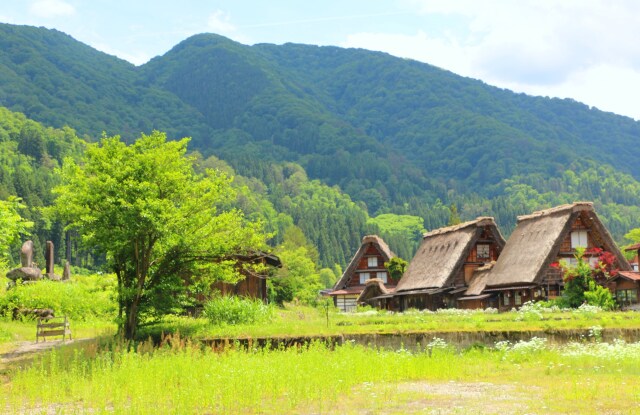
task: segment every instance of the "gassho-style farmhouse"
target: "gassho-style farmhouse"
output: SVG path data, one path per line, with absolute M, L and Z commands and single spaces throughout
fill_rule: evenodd
M 618 273 L 607 281 L 607 286 L 622 306 L 632 306 L 640 302 L 640 272 L 627 261 L 598 217 L 591 202 L 576 202 L 518 217 L 516 227 L 506 242 L 492 217 L 480 217 L 471 221 L 435 230 L 424 234 L 421 244 L 400 280 L 393 280 L 383 264 L 395 255 L 379 236 L 365 236 L 360 247 L 341 277 L 329 293 L 337 307 L 344 311 L 352 311 L 359 304 L 367 304 L 383 309 L 402 311 L 410 308 L 436 310 L 440 308 L 459 308 L 463 309 L 492 308 L 507 310 L 519 307 L 526 302 L 552 299 L 561 295 L 564 285 L 561 269 L 554 265 L 562 260 L 575 265 L 576 247 L 586 247 L 585 260 L 598 263 L 598 252 L 605 251 L 613 254 Z M 640 251 L 640 244 L 626 249 Z

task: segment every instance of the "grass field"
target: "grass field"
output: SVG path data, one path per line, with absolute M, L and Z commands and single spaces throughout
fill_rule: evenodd
M 328 325 L 325 310 L 307 307 L 293 307 L 277 310 L 273 319 L 268 323 L 244 325 L 215 325 L 202 318 L 198 319 L 178 317 L 169 317 L 157 325 L 145 329 L 142 333 L 174 332 L 178 331 L 193 338 L 212 338 L 227 337 L 232 338 L 287 337 L 371 333 L 406 333 L 440 331 L 523 331 L 577 329 L 588 329 L 595 326 L 606 328 L 640 328 L 640 313 L 624 312 L 604 312 L 588 308 L 566 311 L 554 309 L 546 309 L 533 306 L 517 312 L 499 313 L 488 311 L 442 310 L 438 312 L 418 312 L 396 313 L 379 312 L 371 310 L 359 313 L 338 313 L 330 310 Z
M 3 293 L 4 318 L 0 319 L 0 354 L 7 352 L 19 342 L 35 340 L 35 321 L 11 321 L 6 311 L 19 302 L 30 301 L 29 307 L 54 306 L 71 317 L 71 328 L 75 338 L 103 337 L 41 354 L 34 362 L 20 361 L 0 370 L 0 413 L 17 414 L 115 413 L 120 414 L 194 413 L 217 414 L 263 413 L 268 414 L 412 414 L 552 414 L 619 414 L 640 413 L 640 344 L 598 343 L 597 333 L 580 343 L 552 347 L 543 338 L 514 344 L 500 343 L 494 349 L 478 346 L 462 350 L 436 338 L 421 351 L 371 349 L 349 343 L 333 348 L 320 343 L 288 349 L 229 349 L 221 352 L 207 349 L 200 340 L 210 338 L 302 337 L 340 334 L 544 330 L 618 328 L 640 328 L 640 313 L 604 312 L 589 307 L 571 311 L 525 306 L 518 312 L 444 310 L 436 313 L 415 311 L 397 314 L 369 310 L 345 315 L 330 309 L 290 306 L 269 311 L 269 320 L 251 324 L 224 324 L 204 318 L 170 317 L 140 329 L 141 339 L 169 332 L 160 348 L 149 340 L 131 345 L 114 339 L 115 329 L 111 282 L 98 276 L 87 276 L 70 285 L 43 284 Z M 94 300 L 100 305 L 87 312 Z
M 618 414 L 640 413 L 640 344 L 607 344 L 589 343 L 550 347 L 541 339 L 515 344 L 502 344 L 496 349 L 473 348 L 460 353 L 437 339 L 421 353 L 375 350 L 348 345 L 332 350 L 321 344 L 283 350 L 228 350 L 221 353 L 205 350 L 180 338 L 169 338 L 159 350 L 144 342 L 131 351 L 121 342 L 93 343 L 81 349 L 67 348 L 45 356 L 27 369 L 10 374 L 10 381 L 1 386 L 0 409 L 7 413 L 88 413 L 185 414 L 192 413 L 341 414 L 345 413 L 520 414 Z

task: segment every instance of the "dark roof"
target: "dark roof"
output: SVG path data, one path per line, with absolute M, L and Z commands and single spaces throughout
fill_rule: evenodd
M 368 235 L 363 237 L 362 242 L 360 246 L 341 277 L 336 283 L 333 288 L 337 290 L 345 288 L 346 284 L 353 275 L 357 267 L 360 260 L 364 255 L 366 251 L 366 247 L 368 244 L 372 244 L 377 247 L 380 253 L 382 254 L 384 262 L 386 262 L 390 259 L 396 256 L 389 248 L 382 238 L 376 235 Z
M 407 268 L 397 287 L 397 292 L 431 288 L 441 288 L 451 281 L 456 272 L 460 270 L 472 246 L 478 239 L 483 228 L 488 226 L 500 248 L 504 245 L 504 239 L 500 233 L 495 222 L 492 217 L 480 217 L 475 220 L 456 225 L 435 230 L 424 234 L 422 243 Z
M 592 227 L 597 230 L 607 250 L 616 255 L 620 267 L 629 269 L 629 265 L 622 255 L 609 233 L 597 216 L 591 202 L 578 202 L 571 204 L 563 205 L 531 214 L 519 217 L 516 226 L 499 258 L 487 277 L 487 287 L 538 283 L 549 266 L 556 258 L 562 242 L 571 230 L 572 223 L 581 213 L 586 212 Z

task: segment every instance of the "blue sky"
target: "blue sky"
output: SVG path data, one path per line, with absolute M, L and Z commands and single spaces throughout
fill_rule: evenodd
M 535 95 L 568 97 L 602 109 L 640 119 L 640 2 L 633 0 L 343 0 L 310 1 L 306 0 L 235 1 L 221 0 L 141 0 L 13 0 L 3 2 L 0 12 L 0 22 L 41 26 L 58 29 L 89 45 L 137 64 L 141 64 L 164 52 L 191 35 L 204 32 L 218 33 L 245 44 L 290 42 L 381 50 L 397 56 L 419 60 L 498 86 Z

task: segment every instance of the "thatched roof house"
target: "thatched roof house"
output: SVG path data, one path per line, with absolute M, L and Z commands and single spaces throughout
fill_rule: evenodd
M 571 263 L 574 259 L 575 248 L 581 246 L 588 249 L 599 248 L 614 254 L 621 270 L 629 270 L 629 265 L 616 245 L 613 239 L 596 214 L 591 202 L 578 202 L 536 212 L 532 214 L 518 217 L 516 228 L 510 236 L 502 253 L 486 277 L 486 286 L 483 292 L 500 292 L 503 296 L 500 308 L 510 308 L 541 297 L 553 297 L 559 295 L 563 283 L 560 270 L 549 265 L 563 259 Z
M 358 305 L 356 301 L 364 289 L 367 281 L 373 278 L 379 279 L 386 288 L 396 287 L 397 281 L 392 278 L 384 266 L 384 263 L 396 256 L 389 248 L 382 238 L 376 235 L 368 235 L 363 237 L 361 245 L 355 254 L 339 280 L 337 281 L 329 295 L 333 297 L 335 305 L 343 311 L 350 311 Z
M 396 297 L 404 296 L 402 309 L 413 307 L 434 309 L 450 305 L 451 295 L 460 294 L 466 290 L 475 270 L 497 259 L 506 243 L 492 217 L 480 217 L 472 221 L 435 230 L 424 234 L 422 242 L 396 289 Z

